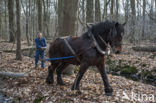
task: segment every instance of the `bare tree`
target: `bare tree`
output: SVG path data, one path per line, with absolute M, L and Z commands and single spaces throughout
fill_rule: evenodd
M 58 3 L 58 17 L 59 31 L 59 35 L 64 36 L 71 35 L 75 35 L 76 29 L 77 13 L 78 4 L 78 0 L 59 0 Z M 74 70 L 71 68 L 67 69 L 69 68 L 67 68 L 65 72 L 67 73 L 71 72 L 70 73 Z
M 17 44 L 16 49 L 16 58 L 17 60 L 21 60 L 22 59 L 21 50 L 21 32 L 20 19 L 21 10 L 20 9 L 20 4 L 19 0 L 16 0 L 16 17 L 17 29 L 17 33 L 16 40 L 17 38 L 17 42 L 16 46 Z
M 134 44 L 135 37 L 134 39 L 135 31 L 135 25 L 136 15 L 135 4 L 135 0 L 130 0 L 131 10 L 132 11 L 131 14 L 132 19 L 131 22 L 132 20 L 131 25 L 130 36 L 131 34 L 130 42 L 133 42 Z
M 142 36 L 144 39 L 145 33 L 144 35 L 145 23 L 145 14 L 146 4 L 146 0 L 143 0 L 143 19 L 142 32 Z
M 49 13 L 48 15 L 49 11 L 49 0 L 42 0 L 43 2 L 43 9 L 44 13 L 43 16 L 44 14 L 43 19 L 43 33 L 47 35 L 45 35 L 46 37 L 49 36 L 49 30 L 48 26 L 49 22 L 48 23 L 49 19 L 49 15 L 48 17 Z
M 93 15 L 93 0 L 87 0 L 87 5 L 86 18 L 86 22 L 94 22 L 94 21 L 93 18 L 94 20 Z
M 9 33 L 10 35 L 9 40 L 10 42 L 14 42 L 15 41 L 14 30 L 15 23 L 14 22 L 14 10 L 13 12 L 14 8 L 14 0 L 8 0 L 8 7 L 9 21 Z
M 38 28 L 41 33 L 42 31 L 42 0 L 37 0 L 38 10 Z
M 68 35 L 75 35 L 76 28 L 77 14 L 78 0 L 59 0 L 58 5 L 59 13 L 58 11 L 59 15 L 58 13 L 59 30 L 59 35 L 65 36 Z
M 30 45 L 29 36 L 29 16 L 30 16 L 28 11 L 29 7 L 27 6 L 31 5 L 29 3 L 31 2 L 28 3 L 26 0 L 26 35 L 28 46 Z M 30 10 L 29 9 L 29 11 L 30 11 Z
M 110 1 L 111 0 L 106 1 L 108 0 L 104 0 L 104 11 L 103 16 L 103 20 L 107 19 L 107 7 Z
M 22 1 L 21 0 L 21 4 L 23 8 L 23 9 L 26 19 L 26 36 L 28 47 L 30 45 L 29 34 L 29 15 L 30 17 L 28 10 L 28 8 L 30 12 L 30 8 L 28 7 L 30 4 L 29 5 L 30 1 L 28 4 L 28 1 L 26 1 L 26 9 L 25 9 Z
M 112 21 L 114 18 L 113 17 L 114 5 L 114 0 L 111 0 L 111 5 L 110 12 Z
M 96 0 L 95 3 L 95 22 L 100 22 L 101 20 L 101 12 L 100 9 L 101 11 L 100 4 L 100 0 Z
M 150 17 L 154 18 L 153 13 L 154 0 L 151 0 L 151 4 L 150 11 Z M 150 20 L 151 25 L 153 23 L 151 19 Z M 156 11 L 155 10 L 155 12 L 156 12 Z
M 116 20 L 117 21 L 118 21 L 119 9 L 119 0 L 116 0 L 116 18 L 115 16 Z

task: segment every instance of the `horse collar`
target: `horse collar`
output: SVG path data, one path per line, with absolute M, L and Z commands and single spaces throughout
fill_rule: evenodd
M 109 55 L 110 54 L 110 50 L 107 45 L 107 43 L 101 38 L 103 37 L 99 37 L 103 40 L 101 41 L 104 42 L 107 48 L 107 50 L 105 51 L 102 50 L 96 40 L 94 36 L 90 30 L 89 35 L 92 39 L 93 41 L 93 43 L 99 52 L 100 53 L 103 55 Z

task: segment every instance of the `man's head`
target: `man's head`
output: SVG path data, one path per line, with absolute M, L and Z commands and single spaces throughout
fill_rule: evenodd
M 37 35 L 40 40 L 42 37 L 42 33 L 40 32 L 38 32 Z

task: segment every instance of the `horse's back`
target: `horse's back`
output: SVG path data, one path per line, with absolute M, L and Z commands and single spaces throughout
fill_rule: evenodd
M 72 48 L 74 48 L 73 45 L 74 43 L 75 45 L 74 41 L 75 42 L 80 38 L 76 36 L 66 36 L 64 37 L 60 37 L 55 40 L 51 43 L 50 42 L 49 52 L 49 56 L 50 58 L 55 57 L 65 56 L 69 56 L 72 55 L 71 52 L 66 44 L 64 39 L 66 39 L 68 41 Z

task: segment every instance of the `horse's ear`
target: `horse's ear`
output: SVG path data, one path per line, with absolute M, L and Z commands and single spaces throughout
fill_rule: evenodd
M 126 24 L 126 22 L 121 25 L 125 26 Z
M 86 26 L 89 31 L 90 27 L 87 23 L 86 25 Z

